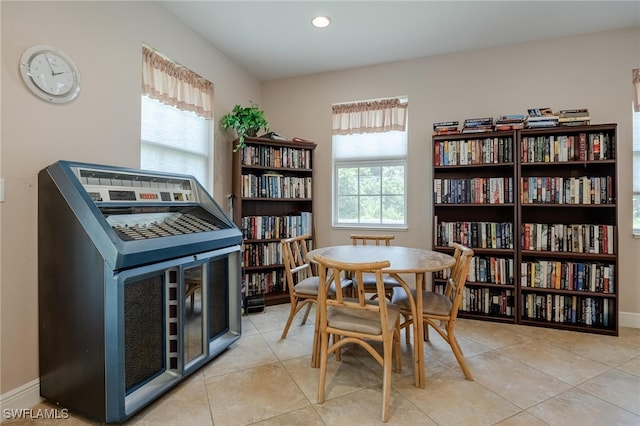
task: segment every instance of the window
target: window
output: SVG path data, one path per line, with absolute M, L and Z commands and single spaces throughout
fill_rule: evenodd
M 363 129 L 362 124 L 365 120 L 359 121 L 351 119 L 351 124 L 358 122 L 358 133 L 337 134 L 335 121 L 336 111 L 334 106 L 333 165 L 334 194 L 333 201 L 333 226 L 377 227 L 392 228 L 406 227 L 406 172 L 407 158 L 406 101 L 400 103 L 402 111 L 400 119 L 402 126 L 394 125 Z M 371 105 L 375 100 L 351 105 Z M 367 126 L 372 123 L 369 119 Z
M 141 116 L 141 168 L 152 170 L 192 175 L 206 188 L 211 192 L 213 181 L 212 164 L 212 103 L 213 87 L 212 83 L 150 48 L 142 47 L 143 65 L 142 69 L 143 85 Z
M 640 237 L 640 69 L 633 69 L 632 74 L 633 102 L 632 115 L 632 131 L 633 135 L 632 139 L 633 167 L 633 198 L 632 200 L 633 210 L 632 216 L 633 220 L 633 234 Z
M 634 112 L 633 113 L 633 231 L 634 235 L 640 236 L 640 111 Z
M 212 161 L 209 154 L 211 121 L 198 116 L 192 112 L 180 110 L 172 106 L 164 104 L 147 96 L 142 96 L 141 168 L 151 170 L 193 175 L 203 186 L 209 190 L 210 177 L 209 172 Z

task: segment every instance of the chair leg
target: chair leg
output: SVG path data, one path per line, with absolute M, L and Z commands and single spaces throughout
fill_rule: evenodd
M 383 346 L 384 355 L 383 370 L 383 396 L 382 419 L 383 422 L 388 422 L 390 418 L 390 408 L 391 386 L 392 370 L 393 342 L 388 342 L 390 343 Z
M 460 367 L 462 370 L 467 380 L 473 381 L 473 378 L 469 369 L 467 365 L 458 342 L 452 330 L 448 335 L 449 343 L 456 358 Z
M 287 335 L 292 322 L 294 317 L 297 312 L 298 308 L 297 309 L 298 304 L 297 299 L 295 303 L 291 303 L 289 316 L 286 323 L 282 333 L 281 335 L 281 339 L 285 339 Z
M 322 404 L 325 399 L 325 389 L 326 377 L 328 350 L 328 343 L 329 337 L 328 333 L 321 333 L 320 340 L 321 338 L 320 361 L 320 370 L 319 375 L 318 390 L 317 403 Z
M 401 373 L 402 369 L 401 347 L 400 346 L 400 324 L 399 319 L 394 330 L 393 340 L 394 346 L 393 351 L 395 362 L 395 368 L 394 368 L 397 373 Z
M 307 307 L 304 315 L 303 318 L 301 325 L 303 325 L 305 324 L 307 320 L 311 309 L 312 303 L 308 302 L 310 303 L 307 303 Z

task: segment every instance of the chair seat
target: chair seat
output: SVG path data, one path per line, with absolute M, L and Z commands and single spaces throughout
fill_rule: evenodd
M 327 309 L 327 318 L 329 327 L 356 332 L 371 334 L 381 334 L 382 332 L 380 320 L 380 316 L 379 312 L 357 311 L 349 308 L 337 307 L 332 306 Z M 400 314 L 400 307 L 391 303 L 387 303 L 388 318 L 388 322 L 387 326 L 389 330 L 393 330 Z M 347 300 L 352 300 L 357 303 L 357 300 L 344 298 Z M 377 304 L 377 301 L 373 301 L 372 304 Z
M 401 287 L 397 280 L 391 277 L 387 276 L 383 276 L 383 280 L 385 289 L 390 291 L 396 287 Z M 371 275 L 363 275 L 363 283 L 366 288 L 376 288 L 376 281 L 375 276 Z M 354 286 L 357 282 L 354 277 Z
M 294 286 L 296 294 L 315 296 L 318 296 L 319 277 L 315 276 L 304 279 Z M 349 279 L 341 279 L 341 286 L 343 289 L 348 287 L 352 285 L 352 281 Z M 329 295 L 335 295 L 335 284 L 332 284 L 329 289 L 328 292 Z
M 446 316 L 450 313 L 452 306 L 451 300 L 442 294 L 429 291 L 422 291 L 423 303 L 423 314 L 427 314 L 441 316 Z M 391 303 L 400 306 L 403 310 L 407 311 L 411 310 L 409 299 L 406 291 L 402 288 L 394 288 Z M 417 294 L 415 289 L 411 289 L 412 295 L 415 301 Z

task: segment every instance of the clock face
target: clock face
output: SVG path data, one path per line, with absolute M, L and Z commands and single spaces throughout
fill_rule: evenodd
M 50 102 L 59 103 L 69 102 L 79 95 L 81 81 L 79 71 L 73 61 L 61 51 L 51 46 L 38 45 L 31 47 L 24 52 L 20 65 L 21 74 L 28 88 L 39 97 Z
M 35 84 L 47 93 L 58 96 L 66 94 L 72 89 L 74 81 L 74 75 L 68 63 L 58 55 L 52 52 L 46 52 L 35 55 L 32 59 L 29 68 L 30 75 Z

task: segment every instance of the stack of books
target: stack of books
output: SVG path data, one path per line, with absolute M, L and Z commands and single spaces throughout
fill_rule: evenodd
M 496 118 L 495 129 L 497 131 L 513 130 L 518 129 L 523 129 L 525 124 L 526 116 L 522 114 L 514 114 L 510 115 L 502 115 Z
M 437 122 L 433 123 L 433 135 L 439 135 L 460 134 L 459 125 L 459 121 L 448 121 L 444 122 Z
M 494 131 L 494 122 L 492 116 L 487 118 L 481 118 L 465 119 L 463 126 L 462 133 L 471 133 L 486 132 L 490 132 Z
M 562 110 L 558 113 L 558 121 L 560 125 L 565 126 L 590 125 L 590 117 L 589 110 L 585 108 L 580 109 L 576 109 Z
M 535 109 L 528 109 L 528 115 L 525 124 L 527 128 L 535 128 L 554 127 L 558 125 L 558 115 L 554 114 L 550 108 L 537 108 Z

